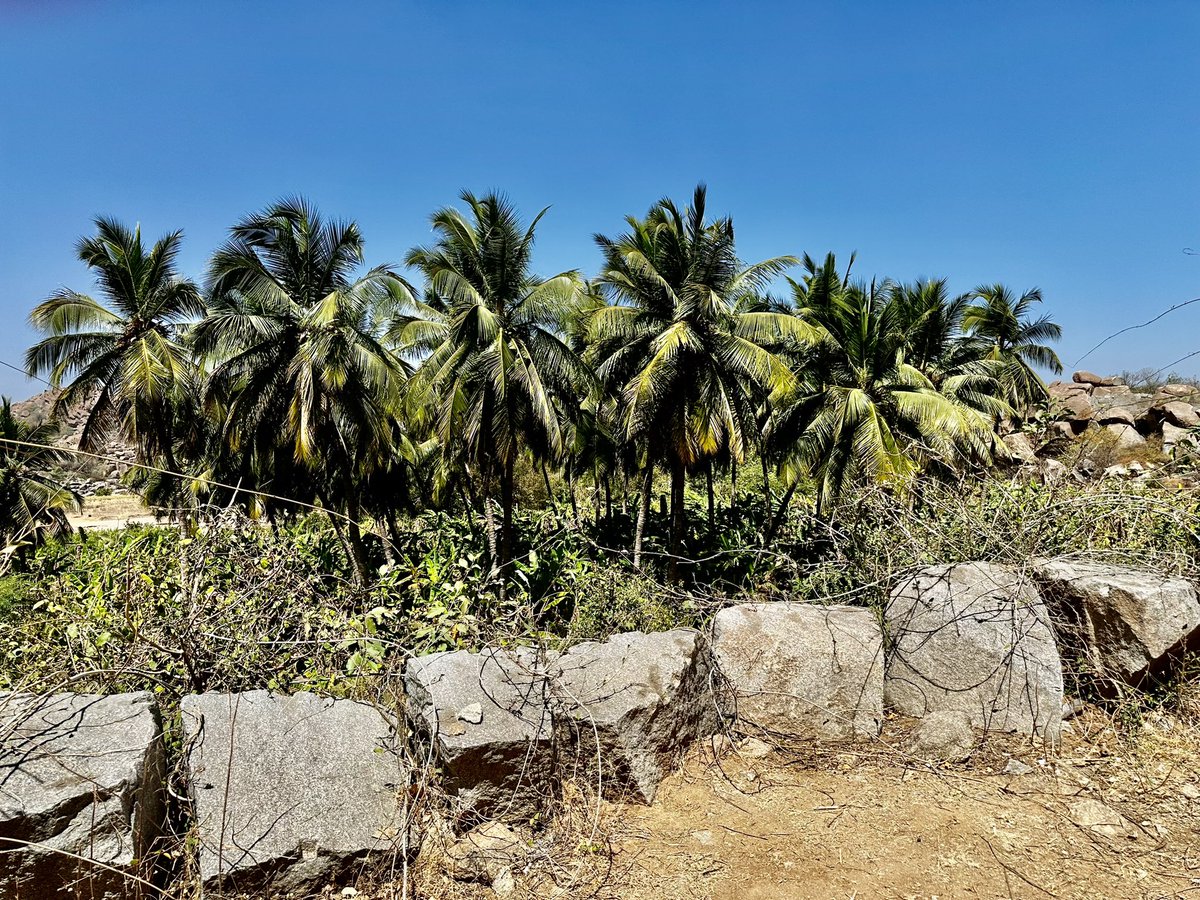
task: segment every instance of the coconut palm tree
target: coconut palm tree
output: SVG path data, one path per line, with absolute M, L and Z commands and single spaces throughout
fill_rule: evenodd
M 812 265 L 805 280 L 792 283 L 797 316 L 824 332 L 825 340 L 811 349 L 797 369 L 798 389 L 776 409 L 771 425 L 771 441 L 795 468 L 810 473 L 815 480 L 818 513 L 832 513 L 850 484 L 864 479 L 905 490 L 915 474 L 936 463 L 953 469 L 968 461 L 990 461 L 994 443 L 993 420 L 1008 410 L 986 372 L 973 369 L 970 358 L 955 364 L 953 353 L 914 327 L 913 303 L 928 304 L 931 297 L 919 298 L 891 283 L 856 283 L 836 274 L 836 260 L 830 255 L 822 266 Z M 928 326 L 932 332 L 943 328 L 948 340 L 953 341 L 953 328 L 941 324 Z M 923 361 L 925 371 L 912 361 Z M 952 316 L 944 310 L 936 316 Z
M 65 513 L 79 511 L 82 498 L 51 475 L 52 470 L 65 462 L 66 454 L 48 445 L 55 429 L 53 425 L 29 426 L 14 417 L 9 398 L 0 398 L 0 538 L 3 542 L 5 559 L 19 545 L 40 542 L 45 536 L 68 533 L 70 529 Z
M 1061 340 L 1061 327 L 1050 319 L 1049 315 L 1031 318 L 1034 305 L 1042 303 L 1042 294 L 1036 287 L 1017 297 L 1006 285 L 998 284 L 978 286 L 970 296 L 978 301 L 964 310 L 962 324 L 967 333 L 986 344 L 988 357 L 1003 364 L 1003 383 L 1007 399 L 1014 408 L 1023 409 L 1048 397 L 1047 388 L 1035 369 L 1035 365 L 1061 374 L 1062 364 L 1058 356 L 1045 342 Z
M 26 353 L 26 365 L 30 375 L 47 375 L 52 386 L 64 387 L 54 403 L 55 416 L 87 404 L 89 410 L 81 433 L 80 449 L 95 453 L 117 431 L 137 446 L 140 462 L 163 462 L 168 469 L 175 470 L 173 407 L 179 396 L 194 384 L 195 369 L 180 333 L 188 320 L 204 311 L 201 296 L 195 284 L 177 274 L 176 261 L 183 235 L 177 231 L 166 235 L 146 250 L 139 227 L 130 229 L 110 218 L 95 219 L 96 235 L 79 240 L 76 254 L 95 275 L 104 302 L 65 287 L 38 304 L 29 316 L 32 326 L 49 335 Z
M 365 577 L 367 559 L 360 524 L 363 480 L 392 455 L 406 365 L 383 341 L 384 324 L 396 311 L 416 302 L 407 283 L 387 266 L 376 266 L 359 275 L 364 260 L 362 235 L 354 222 L 327 221 L 303 198 L 282 200 L 234 225 L 229 241 L 216 252 L 209 266 L 207 310 L 192 334 L 193 345 L 211 369 L 206 390 L 209 405 L 221 408 L 225 421 L 221 444 L 225 452 L 241 455 L 244 477 L 261 485 L 275 478 L 274 493 L 312 493 L 321 501 L 344 540 L 358 576 Z
M 724 452 L 740 462 L 753 438 L 748 425 L 754 421 L 756 392 L 779 393 L 792 386 L 792 373 L 771 348 L 789 339 L 808 342 L 816 338 L 816 330 L 800 319 L 776 311 L 741 311 L 742 301 L 797 261 L 791 257 L 777 257 L 745 267 L 736 256 L 732 219 L 706 220 L 706 187 L 697 187 L 690 207 L 682 211 L 669 199 L 660 200 L 643 219 L 627 218 L 628 232 L 614 239 L 598 235 L 596 241 L 604 255 L 604 269 L 597 284 L 610 303 L 588 313 L 588 352 L 603 383 L 621 399 L 623 439 L 643 449 L 645 474 L 634 551 L 635 564 L 639 564 L 653 470 L 660 463 L 670 472 L 672 505 L 669 562 L 671 577 L 677 576 L 677 561 L 686 525 L 684 501 L 687 472 L 710 463 Z
M 513 519 L 515 464 L 523 446 L 542 460 L 558 460 L 564 447 L 564 428 L 555 399 L 573 397 L 591 381 L 591 374 L 565 340 L 566 322 L 583 295 L 583 282 L 575 270 L 540 279 L 531 270 L 535 231 L 546 208 L 526 227 L 507 198 L 494 193 L 481 197 L 463 191 L 464 212 L 447 206 L 431 217 L 436 243 L 412 249 L 405 262 L 423 272 L 430 297 L 424 306 L 432 312 L 419 322 L 407 321 L 397 335 L 400 345 L 428 349 L 415 379 L 414 401 L 425 407 L 431 431 L 440 439 L 446 455 L 465 464 L 481 490 L 495 573 L 511 561 L 514 547 Z M 495 523 L 491 505 L 498 491 L 502 523 Z

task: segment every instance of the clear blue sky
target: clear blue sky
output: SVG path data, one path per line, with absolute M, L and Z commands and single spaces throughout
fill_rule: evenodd
M 19 364 L 33 336 L 24 321 L 31 306 L 60 285 L 92 290 L 72 246 L 98 213 L 140 223 L 151 238 L 176 227 L 185 230 L 184 270 L 197 278 L 230 223 L 282 195 L 303 192 L 328 213 L 360 222 L 370 262 L 399 261 L 408 247 L 429 240 L 428 214 L 466 188 L 506 190 L 527 215 L 552 205 L 539 233 L 538 270 L 596 269 L 593 232 L 613 233 L 664 193 L 685 200 L 697 181 L 707 181 L 714 210 L 734 215 L 742 257 L 858 250 L 860 274 L 947 276 L 956 291 L 988 280 L 1041 288 L 1067 335 L 1059 350 L 1068 365 L 1105 335 L 1200 293 L 1200 236 L 1200 6 L 1199 2 L 874 3 L 246 2 L 159 3 L 88 0 L 0 0 L 0 359 Z M 1163 365 L 1200 347 L 1199 304 L 1107 346 L 1084 364 L 1100 371 Z M 2 369 L 0 391 L 24 397 L 37 387 Z M 1179 368 L 1200 372 L 1200 356 Z

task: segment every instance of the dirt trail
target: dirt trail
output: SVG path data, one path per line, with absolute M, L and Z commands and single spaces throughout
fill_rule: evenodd
M 72 528 L 89 530 L 96 529 L 108 530 L 124 528 L 127 524 L 155 524 L 157 520 L 136 494 L 115 494 L 107 496 L 94 496 L 86 498 L 82 510 L 79 514 L 68 514 L 67 519 Z
M 1200 697 L 1180 705 L 1187 718 L 1145 709 L 1118 731 L 1111 718 L 1092 708 L 1070 722 L 1058 753 L 1046 756 L 1025 740 L 993 738 L 964 764 L 936 766 L 910 757 L 907 723 L 889 717 L 881 741 L 868 747 L 768 746 L 747 739 L 714 753 L 712 745 L 694 750 L 678 773 L 666 779 L 651 806 L 588 801 L 585 792 L 566 790 L 561 811 L 545 831 L 526 835 L 534 852 L 502 896 L 527 900 L 889 900 L 949 900 L 955 898 L 1106 900 L 1200 897 Z M 490 887 L 453 881 L 442 862 L 432 859 L 418 880 L 417 898 L 492 900 L 498 895 Z M 394 891 L 360 895 L 360 900 L 396 900 Z
M 1147 898 L 1200 896 L 1200 839 L 1196 816 L 1200 809 L 1194 728 L 1187 736 L 1191 749 L 1172 741 L 1168 753 L 1139 751 L 1135 760 L 1078 732 L 1082 722 L 1066 738 L 1058 757 L 1040 761 L 1027 745 L 993 746 L 969 764 L 940 770 L 906 758 L 898 749 L 820 754 L 782 750 L 758 759 L 730 751 L 719 760 L 694 758 L 664 785 L 653 807 L 624 807 L 616 849 L 613 897 L 770 900 L 774 898 Z M 1097 800 L 1129 821 L 1099 831 L 1079 826 L 1080 800 Z M 1000 775 L 1011 756 L 1034 768 L 1024 775 Z

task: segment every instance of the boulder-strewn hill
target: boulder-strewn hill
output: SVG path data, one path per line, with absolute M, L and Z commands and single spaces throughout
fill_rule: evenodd
M 72 476 L 68 480 L 68 485 L 86 496 L 101 487 L 119 488 L 120 478 L 135 460 L 135 448 L 115 435 L 97 454 L 100 458 L 78 456 L 68 467 Z M 49 389 L 26 400 L 12 403 L 13 414 L 19 419 L 35 426 L 51 422 L 54 405 L 62 391 Z M 89 403 L 80 403 L 66 412 L 56 424 L 57 429 L 52 443 L 65 450 L 77 450 L 90 407 Z
M 1078 437 L 1090 427 L 1100 427 L 1113 435 L 1121 446 L 1138 446 L 1151 437 L 1160 437 L 1165 453 L 1181 442 L 1194 441 L 1189 431 L 1200 426 L 1200 386 L 1183 383 L 1169 383 L 1150 389 L 1133 389 L 1118 377 L 1104 377 L 1080 370 L 1074 374 L 1071 382 L 1056 381 L 1048 386 L 1052 402 L 1061 419 L 1060 433 L 1068 437 Z
M 23 401 L 12 402 L 12 411 L 17 418 L 35 426 L 43 424 L 50 420 L 54 403 L 62 391 L 51 388 Z M 81 419 L 86 410 L 81 407 L 78 414 Z

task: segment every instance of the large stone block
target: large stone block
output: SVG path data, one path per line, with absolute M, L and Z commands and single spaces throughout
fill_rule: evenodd
M 603 643 L 587 642 L 569 649 L 552 666 L 558 723 L 564 746 L 573 752 L 566 763 L 574 776 L 594 778 L 609 796 L 629 794 L 651 803 L 661 780 L 669 773 L 684 749 L 694 740 L 714 734 L 721 727 L 717 695 L 712 680 L 712 658 L 706 639 L 692 629 L 677 629 L 649 635 L 637 632 L 614 635 Z
M 1200 427 L 1200 417 L 1191 403 L 1180 400 L 1173 400 L 1162 404 L 1161 408 L 1166 420 L 1177 427 L 1189 429 Z
M 442 768 L 443 786 L 455 803 L 454 817 L 457 824 L 469 826 L 486 819 L 521 820 L 538 813 L 553 794 L 553 728 L 546 657 L 533 650 L 512 651 L 489 650 L 479 654 L 459 650 L 410 659 L 405 672 L 407 715 L 415 731 L 432 749 L 434 760 Z
M 884 617 L 892 646 L 885 678 L 885 700 L 899 712 L 918 717 L 937 710 L 960 710 L 970 715 L 973 726 L 987 730 L 1037 734 L 1055 742 L 1060 735 L 1063 686 L 1061 662 L 1047 611 L 1031 579 L 999 565 L 975 562 L 925 568 L 894 589 Z
M 1064 412 L 1065 417 L 1074 421 L 1088 421 L 1094 417 L 1095 412 L 1087 395 L 1083 393 L 1070 394 L 1058 404 Z
M 735 695 L 738 721 L 781 735 L 833 740 L 876 737 L 882 720 L 884 657 L 882 632 L 874 614 L 866 608 L 780 602 L 740 605 L 720 611 L 713 622 L 713 644 L 718 666 Z
M 347 878 L 370 852 L 392 853 L 401 842 L 407 828 L 399 798 L 407 789 L 409 773 L 397 750 L 395 728 L 389 717 L 368 704 L 301 693 L 290 696 L 254 691 L 237 694 L 203 694 L 184 697 L 181 705 L 190 786 L 198 825 L 200 874 L 207 892 L 252 891 L 284 896 L 308 896 L 326 884 Z
M 1096 387 L 1109 387 L 1123 384 L 1122 379 L 1115 377 L 1103 377 L 1087 371 L 1077 371 L 1073 374 L 1072 378 L 1075 383 L 1089 385 Z
M 1146 444 L 1145 439 L 1132 424 L 1114 423 L 1104 426 L 1105 430 L 1115 438 L 1116 448 L 1121 449 L 1128 449 Z
M 40 695 L 0 694 L 0 896 L 14 900 L 41 900 L 47 898 L 110 900 L 136 895 L 140 864 L 161 829 L 163 817 L 164 754 L 159 716 L 152 694 L 140 693 L 107 696 L 74 694 Z
M 1116 681 L 1137 684 L 1147 675 L 1170 663 L 1169 657 L 1179 655 L 1200 625 L 1200 600 L 1195 587 L 1186 579 L 1138 569 L 1066 559 L 1039 561 L 1034 571 L 1045 595 L 1067 617 L 1078 618 L 1087 655 L 1099 674 Z

